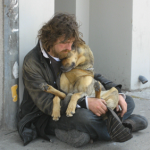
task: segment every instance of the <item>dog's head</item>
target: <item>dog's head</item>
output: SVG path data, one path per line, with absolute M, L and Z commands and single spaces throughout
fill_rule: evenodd
M 73 69 L 74 68 L 83 69 L 87 69 L 93 67 L 93 65 L 94 59 L 93 54 L 89 47 L 87 45 L 83 44 L 81 45 L 80 45 L 76 48 L 68 52 L 66 58 L 62 59 L 62 64 L 61 69 L 63 72 L 67 72 Z
M 61 62 L 62 66 L 61 64 L 61 69 L 63 72 L 67 72 L 74 68 L 75 68 L 77 60 L 78 55 L 76 50 L 74 50 L 76 49 L 72 50 L 69 52 L 68 53 L 66 58 L 62 59 L 62 64 Z

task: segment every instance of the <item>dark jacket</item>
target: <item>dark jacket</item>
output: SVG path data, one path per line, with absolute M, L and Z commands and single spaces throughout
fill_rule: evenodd
M 24 145 L 28 144 L 31 140 L 35 139 L 38 135 L 41 136 L 46 139 L 49 140 L 49 139 L 45 133 L 45 129 L 52 112 L 53 103 L 53 99 L 54 95 L 46 92 L 41 89 L 40 86 L 42 84 L 48 84 L 53 86 L 54 87 L 59 89 L 59 77 L 56 82 L 55 84 L 55 77 L 53 73 L 53 69 L 52 66 L 47 63 L 46 60 L 41 53 L 41 51 L 39 43 L 38 43 L 36 47 L 31 50 L 25 57 L 24 59 L 22 73 L 23 71 L 23 75 L 24 91 L 23 100 L 20 106 L 18 114 L 18 131 L 24 143 Z M 97 81 L 98 80 L 103 84 L 106 89 L 110 89 L 112 87 L 116 87 L 119 91 L 120 93 L 121 85 L 117 85 L 106 79 L 98 73 L 95 77 Z M 61 104 L 61 109 L 62 109 L 66 110 L 62 107 L 67 107 L 62 105 Z M 80 101 L 84 101 L 83 97 Z

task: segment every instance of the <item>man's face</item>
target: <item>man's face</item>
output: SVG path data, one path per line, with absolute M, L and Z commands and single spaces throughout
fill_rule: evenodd
M 72 49 L 72 45 L 75 39 L 76 38 L 72 38 L 64 42 L 63 43 L 64 39 L 65 38 L 59 38 L 54 45 L 50 50 L 49 54 L 54 57 L 56 57 L 62 59 L 64 54 L 64 56 L 67 55 L 68 51 L 70 51 Z

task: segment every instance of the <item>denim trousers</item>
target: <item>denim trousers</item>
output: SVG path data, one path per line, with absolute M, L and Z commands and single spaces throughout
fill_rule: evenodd
M 84 108 L 77 108 L 75 114 L 74 113 L 73 117 L 67 117 L 64 113 L 59 120 L 60 121 L 53 121 L 51 117 L 46 128 L 46 133 L 49 134 L 55 134 L 54 131 L 56 129 L 60 129 L 68 131 L 69 130 L 75 129 L 79 131 L 84 132 L 89 134 L 91 139 L 93 139 L 106 140 L 106 141 L 110 140 L 110 137 L 108 133 L 106 125 L 106 121 L 103 120 L 101 116 L 99 117 L 94 114 L 89 110 Z M 126 120 L 132 113 L 135 107 L 134 101 L 133 100 L 130 96 L 126 96 L 127 110 L 123 117 L 123 120 Z

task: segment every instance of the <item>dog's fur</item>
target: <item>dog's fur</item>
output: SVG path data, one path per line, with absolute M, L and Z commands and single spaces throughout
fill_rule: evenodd
M 74 49 L 69 52 L 64 54 L 66 56 L 62 56 L 62 58 L 65 57 L 62 61 L 62 66 L 61 68 L 63 72 L 60 79 L 60 88 L 67 93 L 73 93 L 67 109 L 66 114 L 69 117 L 73 116 L 75 112 L 76 107 L 78 99 L 84 96 L 92 96 L 98 98 L 104 99 L 106 102 L 107 106 L 113 109 L 117 106 L 119 98 L 118 97 L 118 92 L 116 88 L 111 88 L 110 90 L 106 91 L 101 91 L 102 84 L 94 79 L 94 72 L 93 67 L 94 59 L 93 54 L 89 47 L 87 45 L 83 44 L 84 45 L 79 45 L 78 48 Z M 48 88 L 44 91 L 54 94 L 55 96 L 53 100 L 53 110 L 52 114 L 53 120 L 59 120 L 60 116 L 60 99 L 64 99 L 66 96 L 64 93 L 57 90 L 51 86 L 47 84 Z

